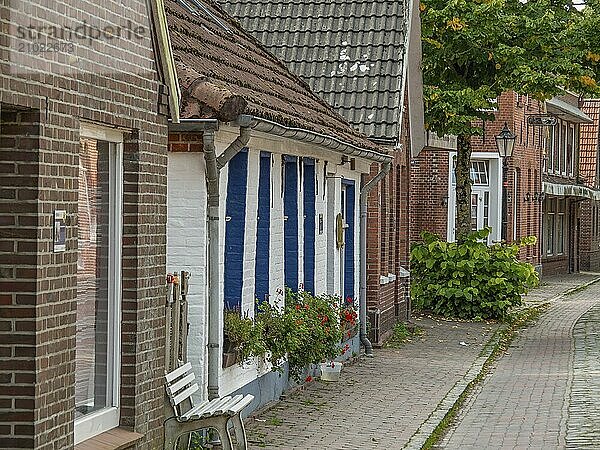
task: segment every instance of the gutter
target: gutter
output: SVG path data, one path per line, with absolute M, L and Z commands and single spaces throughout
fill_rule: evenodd
M 315 144 L 345 155 L 367 159 L 374 162 L 387 163 L 392 161 L 392 157 L 383 153 L 372 150 L 364 149 L 352 144 L 343 141 L 336 137 L 300 128 L 286 126 L 269 120 L 248 115 L 241 115 L 236 122 L 236 124 L 246 123 L 254 130 L 295 140 L 305 143 Z
M 368 196 L 371 191 L 391 170 L 391 162 L 384 163 L 379 173 L 366 184 L 362 188 L 360 194 L 360 280 L 359 285 L 360 293 L 359 310 L 360 332 L 360 340 L 365 348 L 365 355 L 369 357 L 373 357 L 373 347 L 367 336 L 367 204 Z

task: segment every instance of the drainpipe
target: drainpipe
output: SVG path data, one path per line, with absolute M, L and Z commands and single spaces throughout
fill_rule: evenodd
M 240 127 L 240 134 L 218 158 L 216 154 L 214 139 L 214 130 L 206 130 L 203 134 L 203 146 L 206 165 L 207 192 L 208 250 L 208 387 L 208 396 L 210 400 L 220 397 L 219 388 L 219 368 L 221 364 L 221 308 L 222 302 L 220 292 L 220 194 L 220 169 L 247 144 L 250 138 L 250 132 L 248 127 Z
M 382 167 L 380 172 L 373 178 L 361 189 L 360 196 L 360 298 L 359 309 L 360 331 L 360 340 L 365 349 L 365 355 L 369 357 L 373 357 L 373 347 L 367 336 L 367 203 L 369 192 L 391 171 L 391 162 L 385 162 Z

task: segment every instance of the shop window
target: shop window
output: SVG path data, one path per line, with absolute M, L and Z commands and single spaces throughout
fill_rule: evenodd
M 121 291 L 120 278 L 121 268 L 122 138 L 121 134 L 87 127 L 82 132 L 79 156 L 78 239 L 77 282 L 77 309 L 75 375 L 75 443 L 79 442 L 119 425 L 119 399 Z

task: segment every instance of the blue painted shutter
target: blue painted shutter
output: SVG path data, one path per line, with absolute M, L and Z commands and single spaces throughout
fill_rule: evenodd
M 271 154 L 267 152 L 261 152 L 260 161 L 258 195 L 258 213 L 255 268 L 255 294 L 257 299 L 261 302 L 268 298 L 269 288 L 270 227 L 270 222 L 271 202 L 270 198 L 271 178 Z
M 284 155 L 285 184 L 284 191 L 284 214 L 287 218 L 284 222 L 284 275 L 285 285 L 295 291 L 297 291 L 298 287 L 298 186 L 297 157 L 294 156 Z
M 315 206 L 315 163 L 314 159 L 308 158 L 303 158 L 304 169 L 303 190 L 304 218 L 304 289 L 309 292 L 314 294 L 315 255 L 315 217 L 316 213 Z
M 226 209 L 226 217 L 228 217 L 225 228 L 224 288 L 224 301 L 226 309 L 241 309 L 241 304 L 243 281 L 243 270 L 244 250 L 247 183 L 248 151 L 244 149 L 231 159 L 228 164 L 228 175 Z
M 344 269 L 344 298 L 350 297 L 354 299 L 355 294 L 354 290 L 355 282 L 355 263 L 354 259 L 355 243 L 354 239 L 355 231 L 355 185 L 353 180 L 342 180 L 343 184 L 346 185 L 346 223 L 348 226 L 345 231 L 345 238 Z

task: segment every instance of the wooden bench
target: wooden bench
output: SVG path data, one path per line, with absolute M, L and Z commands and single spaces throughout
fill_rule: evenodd
M 200 390 L 189 362 L 165 375 L 166 383 L 166 392 L 175 415 L 165 420 L 165 449 L 172 450 L 180 437 L 193 431 L 205 428 L 213 428 L 218 432 L 223 450 L 233 450 L 232 438 L 229 429 L 230 420 L 233 427 L 238 449 L 247 450 L 247 441 L 243 422 L 240 416 L 241 411 L 255 398 L 251 395 L 236 395 L 205 401 L 194 407 L 191 395 Z

